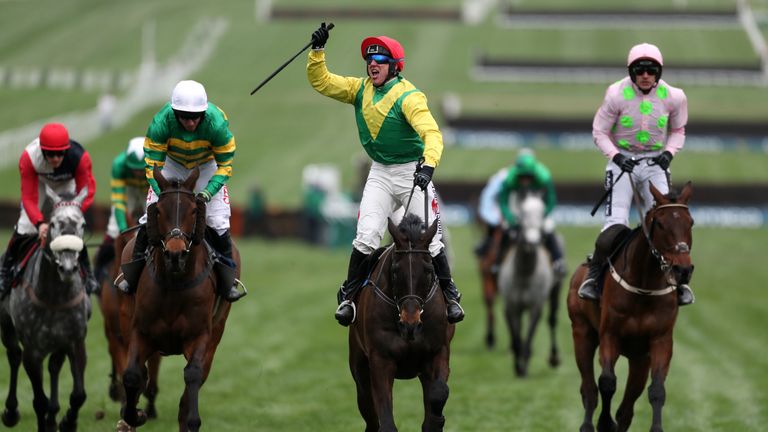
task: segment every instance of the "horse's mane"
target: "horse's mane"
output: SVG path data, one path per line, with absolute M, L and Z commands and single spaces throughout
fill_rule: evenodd
M 410 241 L 414 242 L 418 241 L 423 232 L 424 224 L 420 217 L 416 215 L 411 213 L 407 213 L 403 218 L 398 227 L 399 231 L 405 234 Z

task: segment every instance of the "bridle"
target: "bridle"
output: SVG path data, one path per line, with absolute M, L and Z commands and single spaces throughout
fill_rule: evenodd
M 162 246 L 162 251 L 167 251 L 166 246 L 166 242 L 173 239 L 181 239 L 184 244 L 184 248 L 183 253 L 189 253 L 193 239 L 193 235 L 183 231 L 180 226 L 181 224 L 181 194 L 188 195 L 194 197 L 194 193 L 188 190 L 178 188 L 162 191 L 159 195 L 161 198 L 163 195 L 176 194 L 176 209 L 174 223 L 174 227 L 162 237 L 160 241 Z M 197 217 L 193 222 L 192 233 L 196 232 Z
M 645 224 L 643 220 L 643 233 L 648 244 L 651 254 L 659 261 L 661 270 L 665 273 L 668 272 L 671 267 L 668 261 L 660 251 L 655 246 L 652 241 L 652 235 L 656 219 L 652 215 L 650 227 L 646 230 Z M 656 206 L 651 210 L 654 214 L 660 210 L 666 208 L 683 208 L 689 211 L 689 208 L 686 204 L 672 203 Z M 691 248 L 683 243 L 676 245 L 676 251 L 680 253 L 689 253 Z
M 437 291 L 437 279 L 433 278 L 430 289 L 425 299 L 415 293 L 415 287 L 413 282 L 413 278 L 408 278 L 408 294 L 399 297 L 395 296 L 391 296 L 386 293 L 373 281 L 369 281 L 374 289 L 374 293 L 386 303 L 394 307 L 400 313 L 403 304 L 408 300 L 414 300 L 418 303 L 421 313 L 423 313 L 425 305 L 432 299 Z M 413 274 L 413 254 L 426 254 L 431 256 L 429 250 L 425 249 L 413 249 L 409 241 L 409 248 L 398 250 L 393 243 L 389 248 L 386 253 L 404 254 L 408 257 L 409 274 Z M 386 259 L 382 254 L 381 260 Z

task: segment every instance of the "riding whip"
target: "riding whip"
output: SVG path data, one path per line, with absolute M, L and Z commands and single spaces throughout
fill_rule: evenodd
M 297 57 L 301 54 L 311 46 L 313 42 L 311 41 L 307 44 L 299 51 L 284 63 L 280 66 L 258 85 L 254 90 L 249 93 L 252 95 L 262 87 L 281 71 Z M 326 29 L 330 31 L 330 30 L 334 28 L 334 23 L 329 23 Z
M 605 192 L 593 208 L 590 213 L 591 216 L 594 216 L 598 209 L 603 203 L 607 198 L 610 193 L 612 192 L 613 188 L 623 175 L 624 175 L 625 171 L 622 171 L 616 179 L 611 185 Z

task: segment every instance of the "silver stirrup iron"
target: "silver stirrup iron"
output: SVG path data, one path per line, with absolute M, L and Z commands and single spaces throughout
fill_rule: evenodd
M 351 307 L 353 311 L 353 317 L 350 323 L 350 324 L 355 322 L 357 315 L 356 307 L 355 303 L 350 300 L 344 300 L 338 306 L 336 311 L 338 312 L 343 306 L 347 305 L 351 306 Z

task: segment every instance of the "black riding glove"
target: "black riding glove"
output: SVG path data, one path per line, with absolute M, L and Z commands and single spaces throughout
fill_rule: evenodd
M 202 204 L 205 205 L 210 201 L 211 197 L 207 190 L 203 190 L 199 192 L 198 192 L 195 197 L 196 201 L 197 202 Z
M 611 159 L 615 164 L 620 167 L 622 171 L 630 173 L 634 170 L 632 169 L 639 163 L 635 159 L 627 157 L 620 153 L 618 153 Z
M 317 30 L 313 32 L 311 38 L 312 42 L 311 49 L 320 49 L 324 47 L 329 37 L 329 32 L 324 21 Z
M 422 191 L 426 190 L 427 186 L 430 182 L 434 172 L 434 168 L 427 165 L 423 165 L 419 168 L 418 168 L 414 174 L 414 185 L 419 187 Z
M 674 156 L 668 151 L 664 151 L 659 155 L 652 159 L 662 170 L 666 171 L 669 167 Z

